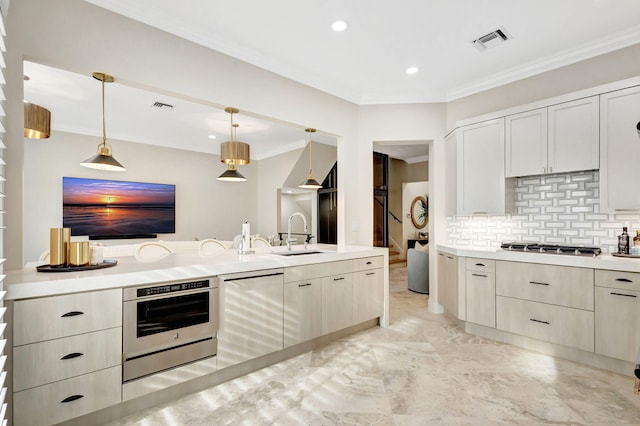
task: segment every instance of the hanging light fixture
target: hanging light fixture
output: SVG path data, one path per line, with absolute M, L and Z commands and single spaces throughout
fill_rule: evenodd
M 96 79 L 102 82 L 102 115 L 103 141 L 98 146 L 97 154 L 80 163 L 81 166 L 96 169 L 110 171 L 126 171 L 126 168 L 121 164 L 112 156 L 111 147 L 106 144 L 105 106 L 105 98 L 104 91 L 105 83 L 109 83 L 114 82 L 114 77 L 105 73 L 95 72 L 91 75 Z
M 230 121 L 231 125 L 230 132 L 230 140 L 221 144 L 220 149 L 220 161 L 227 165 L 227 170 L 216 179 L 221 181 L 238 182 L 246 181 L 245 177 L 237 171 L 236 166 L 250 164 L 250 146 L 246 143 L 235 140 L 236 130 L 239 125 L 233 122 L 233 114 L 239 113 L 239 109 L 232 107 L 227 107 L 224 111 L 230 114 Z
M 323 186 L 315 180 L 312 175 L 312 141 L 311 134 L 317 131 L 313 128 L 306 128 L 305 130 L 309 135 L 309 171 L 308 178 L 303 182 L 299 186 L 299 188 L 308 189 L 319 189 Z
M 50 137 L 50 121 L 51 115 L 49 110 L 36 104 L 25 102 L 24 105 L 24 137 L 34 139 L 42 139 Z

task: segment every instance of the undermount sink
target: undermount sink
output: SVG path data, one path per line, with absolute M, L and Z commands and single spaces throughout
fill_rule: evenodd
M 271 253 L 274 254 L 282 256 L 294 256 L 303 255 L 316 254 L 325 253 L 325 252 L 317 250 L 299 250 L 295 251 L 291 251 L 275 252 Z

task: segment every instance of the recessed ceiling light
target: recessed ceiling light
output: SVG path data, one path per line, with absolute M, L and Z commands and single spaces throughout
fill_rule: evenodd
M 337 32 L 341 32 L 346 30 L 348 26 L 347 22 L 342 20 L 336 20 L 338 21 L 334 21 L 331 26 L 332 30 Z
M 207 136 L 209 137 L 207 138 L 212 139 L 216 139 L 216 135 L 211 134 Z
M 418 67 L 413 66 L 408 68 L 407 68 L 405 72 L 410 75 L 418 73 L 419 69 Z

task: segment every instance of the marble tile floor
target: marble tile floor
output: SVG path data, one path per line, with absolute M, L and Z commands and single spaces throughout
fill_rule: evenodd
M 125 425 L 395 425 L 401 426 L 438 424 L 455 425 L 513 424 L 520 425 L 542 424 L 583 425 L 640 424 L 640 395 L 634 395 L 632 378 L 466 334 L 443 316 L 430 313 L 426 308 L 428 296 L 407 291 L 406 267 L 401 264 L 390 268 L 390 327 L 370 329 L 321 348 L 195 394 L 186 396 L 170 404 L 158 406 L 113 422 L 108 426 Z

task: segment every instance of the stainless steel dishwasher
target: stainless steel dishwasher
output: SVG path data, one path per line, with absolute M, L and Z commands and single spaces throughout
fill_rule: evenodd
M 283 349 L 283 298 L 284 276 L 283 269 L 279 268 L 218 276 L 220 291 L 220 326 L 218 336 L 218 368 L 223 368 Z

